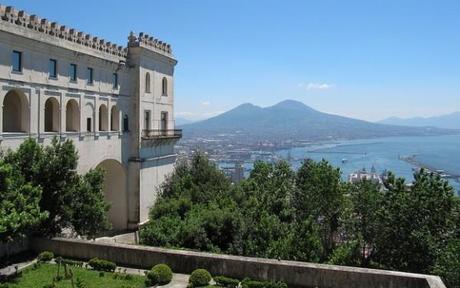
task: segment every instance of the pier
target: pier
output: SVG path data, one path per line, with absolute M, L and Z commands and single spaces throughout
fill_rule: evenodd
M 417 155 L 412 155 L 410 156 L 399 156 L 399 159 L 404 161 L 418 168 L 422 168 L 430 172 L 437 174 L 443 178 L 446 179 L 450 179 L 460 183 L 460 176 L 459 174 L 451 173 L 448 171 L 443 170 L 445 169 L 440 169 L 436 167 L 423 163 L 416 158 Z

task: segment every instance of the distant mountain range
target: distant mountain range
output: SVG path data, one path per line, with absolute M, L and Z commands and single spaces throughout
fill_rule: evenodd
M 260 140 L 267 139 L 274 140 L 278 139 L 307 140 L 311 141 L 337 139 L 351 139 L 396 136 L 416 136 L 450 134 L 460 132 L 455 130 L 425 127 L 409 127 L 374 123 L 320 112 L 311 108 L 300 102 L 292 100 L 285 100 L 273 106 L 264 108 L 249 104 L 243 104 L 229 111 L 209 119 L 181 126 L 185 137 L 193 137 L 214 136 L 222 134 L 231 134 L 254 140 Z
M 192 123 L 197 121 L 195 121 L 179 117 L 176 117 L 175 120 L 175 124 L 178 126 L 187 124 L 191 124 Z
M 433 127 L 451 129 L 460 129 L 460 112 L 453 113 L 434 117 L 428 117 L 424 118 L 424 117 L 405 118 L 391 117 L 380 121 L 377 123 L 396 125 L 410 126 L 417 127 Z

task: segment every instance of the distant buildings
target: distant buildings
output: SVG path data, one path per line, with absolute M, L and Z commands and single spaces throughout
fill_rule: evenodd
M 383 176 L 378 174 L 376 171 L 375 167 L 372 167 L 370 172 L 367 172 L 365 168 L 363 168 L 363 169 L 350 174 L 347 180 L 351 183 L 358 183 L 364 180 L 367 180 L 375 183 L 381 185 L 383 184 Z
M 221 169 L 224 173 L 231 181 L 231 182 L 236 184 L 244 180 L 244 168 L 243 164 L 244 163 L 238 162 L 236 163 L 235 163 L 234 167 L 222 167 Z

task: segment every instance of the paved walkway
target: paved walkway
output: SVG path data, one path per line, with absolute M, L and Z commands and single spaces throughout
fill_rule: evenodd
M 138 239 L 138 232 L 131 232 L 129 233 L 121 234 L 109 237 L 101 237 L 96 239 L 96 242 L 115 243 L 130 244 L 136 244 L 139 242 Z
M 157 287 L 172 288 L 182 288 L 187 287 L 189 279 L 189 275 L 185 274 L 174 273 L 173 276 L 172 281 L 168 284 L 163 286 L 159 286 Z M 124 272 L 126 268 L 126 273 L 134 275 L 140 275 L 144 276 L 146 270 L 129 268 L 125 267 L 116 267 L 118 272 L 120 268 L 122 272 Z
M 26 268 L 31 266 L 38 261 L 35 259 L 33 260 L 27 261 L 13 264 L 9 266 L 0 269 L 0 279 L 4 277 L 8 277 L 12 275 L 18 271 L 18 272 L 21 271 Z M 17 270 L 16 268 L 17 266 Z

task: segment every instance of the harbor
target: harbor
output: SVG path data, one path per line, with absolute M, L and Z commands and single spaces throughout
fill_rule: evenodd
M 412 154 L 414 155 L 406 156 L 399 156 L 399 159 L 408 163 L 411 165 L 416 167 L 416 169 L 424 169 L 432 173 L 439 175 L 441 178 L 453 180 L 457 182 L 458 183 L 460 183 L 460 174 L 458 174 L 452 173 L 443 169 L 439 169 L 439 167 L 435 167 L 421 162 L 421 161 L 417 159 L 417 154 Z

